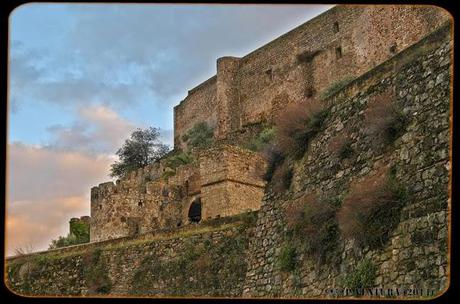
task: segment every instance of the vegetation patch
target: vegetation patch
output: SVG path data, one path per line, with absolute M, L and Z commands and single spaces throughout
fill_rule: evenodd
M 286 160 L 276 167 L 274 172 L 273 175 L 273 190 L 278 193 L 284 192 L 285 191 L 289 189 L 292 182 L 293 174 L 293 169 L 291 164 Z
M 354 78 L 350 76 L 348 76 L 344 78 L 335 82 L 334 82 L 325 89 L 320 93 L 320 99 L 324 100 L 334 95 L 340 91 L 344 88 L 350 83 L 354 80 Z
M 338 218 L 339 226 L 343 236 L 349 239 L 353 239 L 361 246 L 370 246 L 371 248 L 382 247 L 388 240 L 392 232 L 399 222 L 399 218 L 400 212 L 407 198 L 406 190 L 396 180 L 393 172 L 388 173 L 387 168 L 380 168 L 360 182 L 353 183 L 347 196 L 346 196 L 338 213 Z
M 68 235 L 64 237 L 62 236 L 55 240 L 52 240 L 51 244 L 49 245 L 49 249 L 54 249 L 78 244 L 89 243 L 89 237 L 90 229 L 89 224 L 82 221 L 78 221 L 72 222 L 71 220 L 70 225 L 70 231 Z
M 290 243 L 286 243 L 281 249 L 277 262 L 278 267 L 283 271 L 288 272 L 294 271 L 296 269 L 297 259 L 296 248 L 291 245 Z
M 168 153 L 169 147 L 160 141 L 160 129 L 151 127 L 144 129 L 138 129 L 133 132 L 128 139 L 126 139 L 123 145 L 116 153 L 119 157 L 119 161 L 117 161 L 111 165 L 111 176 L 122 178 L 127 176 L 131 172 L 144 167 L 151 163 L 160 159 Z
M 364 123 L 366 128 L 365 132 L 373 146 L 379 147 L 383 144 L 388 145 L 392 143 L 403 134 L 409 122 L 408 117 L 396 106 L 395 102 L 396 98 L 392 90 L 388 90 L 375 96 L 369 100 L 365 114 L 365 119 Z
M 209 147 L 213 144 L 214 140 L 213 135 L 214 137 L 214 130 L 205 122 L 200 122 L 194 124 L 182 137 L 182 141 L 186 143 L 189 150 L 195 148 L 200 149 L 204 149 Z
M 288 233 L 288 240 L 297 248 L 298 252 L 304 252 L 317 258 L 319 262 L 323 262 L 334 257 L 335 250 L 338 244 L 338 228 L 336 218 L 336 207 L 327 201 L 319 200 L 315 194 L 309 194 L 301 197 L 289 203 L 285 209 L 286 226 Z
M 87 253 L 83 258 L 84 271 L 84 275 L 86 282 L 89 294 L 105 294 L 109 293 L 112 287 L 112 283 L 108 275 L 108 267 L 102 255 L 102 250 L 97 248 Z
M 323 128 L 324 122 L 329 112 L 320 102 L 313 100 L 305 102 L 290 104 L 283 113 L 279 115 L 276 124 L 277 131 L 276 134 L 276 145 L 285 157 L 291 157 L 294 159 L 299 159 L 304 155 L 312 138 L 316 136 Z
M 215 240 L 210 239 L 203 242 L 188 241 L 181 249 L 175 248 L 179 256 L 173 257 L 159 256 L 155 253 L 145 258 L 135 273 L 132 284 L 131 294 L 154 295 L 160 294 L 178 296 L 190 296 L 204 294 L 215 296 L 228 294 L 230 290 L 241 284 L 244 279 L 246 271 L 246 260 L 240 256 L 247 247 L 248 239 L 243 235 Z
M 352 142 L 348 134 L 342 132 L 337 135 L 329 140 L 328 147 L 328 151 L 333 155 L 339 160 L 343 160 L 348 158 L 352 156 L 354 153 L 354 151 L 352 147 Z
M 168 177 L 174 176 L 176 173 L 177 168 L 178 168 L 185 165 L 193 163 L 194 159 L 193 155 L 189 152 L 184 152 L 180 151 L 178 152 L 172 153 L 165 158 L 165 164 L 166 170 L 162 173 L 161 178 L 161 179 L 166 180 L 170 178 Z
M 363 294 L 359 291 L 365 288 L 370 288 L 374 286 L 374 282 L 376 277 L 377 268 L 370 259 L 364 259 L 359 262 L 355 268 L 350 272 L 344 275 L 343 280 L 342 278 L 342 283 L 345 288 L 349 288 L 354 295 Z
M 254 138 L 247 144 L 246 148 L 256 152 L 264 151 L 269 145 L 273 143 L 273 142 L 276 137 L 276 130 L 274 126 L 269 126 L 271 127 L 266 127 Z

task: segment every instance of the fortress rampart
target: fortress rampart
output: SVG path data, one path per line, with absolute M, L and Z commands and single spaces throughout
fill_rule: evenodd
M 186 144 L 182 142 L 182 137 L 196 122 L 206 122 L 215 129 L 215 138 L 226 139 L 232 132 L 241 132 L 249 126 L 263 122 L 270 122 L 289 103 L 316 97 L 334 82 L 354 78 L 378 65 L 421 39 L 444 23 L 449 17 L 443 10 L 432 6 L 377 6 L 355 6 L 341 5 L 333 8 L 241 58 L 231 57 L 224 57 L 217 60 L 217 74 L 188 92 L 187 97 L 174 108 L 174 145 L 176 149 L 184 149 Z

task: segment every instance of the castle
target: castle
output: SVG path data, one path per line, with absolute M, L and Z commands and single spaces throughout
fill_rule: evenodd
M 189 91 L 187 97 L 174 108 L 174 151 L 186 150 L 187 144 L 181 139 L 196 123 L 205 122 L 214 129 L 215 146 L 198 154 L 195 163 L 178 167 L 174 175 L 165 180 L 160 177 L 166 169 L 165 161 L 160 161 L 132 173 L 126 178 L 118 181 L 105 183 L 91 189 L 91 214 L 90 237 L 91 242 L 141 234 L 157 229 L 166 229 L 214 218 L 229 216 L 259 209 L 264 192 L 265 183 L 260 174 L 266 166 L 262 157 L 256 153 L 238 146 L 254 137 L 264 125 L 271 124 L 276 117 L 288 104 L 319 96 L 331 84 L 354 78 L 378 65 L 419 40 L 437 28 L 448 19 L 447 15 L 436 7 L 413 6 L 337 6 L 241 58 L 225 57 L 217 59 L 217 74 Z
M 188 96 L 174 108 L 174 151 L 161 160 L 142 168 L 115 182 L 104 183 L 91 189 L 91 217 L 73 218 L 70 227 L 90 221 L 90 242 L 6 259 L 6 280 L 12 293 L 30 296 L 79 296 L 98 295 L 171 297 L 176 296 L 286 298 L 356 298 L 354 291 L 362 290 L 365 298 L 427 299 L 441 295 L 448 289 L 451 275 L 451 164 L 453 49 L 452 21 L 444 10 L 433 6 L 370 6 L 337 6 L 241 58 L 227 57 L 218 59 L 216 75 L 189 91 Z M 275 183 L 285 180 L 283 175 L 266 183 L 261 177 L 269 166 L 261 155 L 244 148 L 272 125 L 280 112 L 291 103 L 309 102 L 313 98 L 328 108 L 319 131 L 310 137 L 301 156 L 277 166 L 290 170 L 289 185 L 278 191 Z M 206 149 L 196 150 L 187 138 L 190 131 L 203 122 L 210 126 L 213 143 Z M 378 172 L 387 172 L 397 187 L 395 195 L 382 206 L 380 184 L 375 179 Z M 172 168 L 168 158 L 191 151 L 192 159 Z M 391 135 L 391 139 L 375 144 L 375 135 Z M 375 239 L 376 232 L 381 232 L 376 243 L 359 243 L 367 238 Z M 353 225 L 354 234 L 345 233 Z

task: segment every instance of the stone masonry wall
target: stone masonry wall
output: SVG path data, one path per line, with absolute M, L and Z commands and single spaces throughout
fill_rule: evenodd
M 295 165 L 293 182 L 288 192 L 276 195 L 268 191 L 263 201 L 257 222 L 255 238 L 251 239 L 248 269 L 243 296 L 256 297 L 334 297 L 333 290 L 345 287 L 342 280 L 345 275 L 356 270 L 357 264 L 367 257 L 378 268 L 374 283 L 376 288 L 424 289 L 432 292 L 428 297 L 440 294 L 447 288 L 449 279 L 448 229 L 450 220 L 448 197 L 449 193 L 450 107 L 452 60 L 452 42 L 448 25 L 382 65 L 360 77 L 341 92 L 327 101 L 332 107 L 325 123 L 327 128 L 314 139 L 302 160 Z M 300 254 L 298 269 L 291 273 L 282 272 L 277 263 L 285 238 L 284 232 L 286 221 L 283 208 L 291 199 L 300 195 L 316 192 L 326 198 L 339 200 L 345 196 L 350 186 L 382 166 L 396 167 L 396 178 L 407 189 L 409 199 L 401 211 L 399 224 L 393 232 L 388 243 L 381 249 L 372 250 L 365 248 L 361 251 L 349 240 L 340 239 L 338 247 L 338 264 L 318 264 L 316 259 L 306 254 Z M 374 147 L 366 137 L 366 129 L 372 126 L 364 125 L 364 115 L 368 101 L 388 90 L 395 90 L 395 101 L 410 119 L 404 134 L 389 147 Z M 340 162 L 327 148 L 332 138 L 346 134 L 350 135 L 352 148 L 355 152 L 351 158 Z
M 11 290 L 22 295 L 85 295 L 96 294 L 172 296 L 297 297 L 303 298 L 336 297 L 335 292 L 343 288 L 343 276 L 354 272 L 361 261 L 368 258 L 376 267 L 376 275 L 373 281 L 375 288 L 423 289 L 432 291 L 431 297 L 442 293 L 449 285 L 449 245 L 450 203 L 449 199 L 450 145 L 452 54 L 451 24 L 446 24 L 425 38 L 360 76 L 336 94 L 324 101 L 330 108 L 323 130 L 313 138 L 303 158 L 295 163 L 292 184 L 285 193 L 273 193 L 270 183 L 266 189 L 260 210 L 235 220 L 227 217 L 201 224 L 173 227 L 171 232 L 159 231 L 28 255 L 7 260 L 7 283 Z M 353 241 L 339 238 L 335 263 L 322 263 L 305 253 L 298 254 L 295 272 L 281 271 L 279 264 L 281 250 L 286 242 L 286 218 L 283 210 L 288 203 L 304 194 L 317 193 L 323 197 L 340 202 L 347 194 L 351 186 L 364 179 L 381 167 L 394 167 L 397 180 L 407 189 L 408 198 L 400 213 L 399 223 L 381 249 L 360 249 Z M 126 225 L 122 234 L 137 226 L 129 223 L 141 217 L 146 223 L 138 226 L 142 233 L 152 223 L 161 205 L 173 219 L 182 211 L 174 208 L 177 197 L 198 195 L 196 184 L 190 194 L 185 188 L 164 188 L 155 179 L 163 173 L 164 165 L 157 163 L 131 174 L 125 181 L 102 184 L 92 190 L 92 207 L 110 217 L 119 213 L 119 224 L 111 221 L 110 225 Z M 259 169 L 249 152 L 231 147 L 226 150 L 209 150 L 209 159 L 200 164 L 201 195 L 212 187 L 218 187 L 215 198 L 243 202 L 257 195 L 247 190 L 235 197 L 240 188 L 252 185 Z M 408 119 L 404 133 L 388 146 L 374 146 L 368 139 L 365 113 L 370 102 L 389 91 L 394 92 L 394 103 L 400 107 Z M 332 139 L 349 134 L 353 154 L 341 161 L 329 149 Z M 175 177 L 180 184 L 190 178 L 196 180 L 197 168 L 190 167 Z M 105 206 L 101 199 L 123 195 L 127 205 Z M 148 202 L 149 191 L 156 191 L 159 205 Z M 91 214 L 91 234 L 99 235 L 93 223 L 99 219 Z M 105 234 L 113 238 L 118 236 L 101 226 Z M 131 216 L 121 223 L 121 215 L 127 213 Z M 325 14 L 339 14 L 335 8 Z M 408 21 L 412 15 L 410 9 L 405 16 Z M 252 228 L 251 214 L 257 218 Z M 254 51 L 253 56 L 270 48 Z M 383 18 L 376 7 L 374 13 Z M 427 19 L 428 24 L 440 21 Z M 236 175 L 239 183 L 231 182 Z M 153 179 L 143 184 L 147 176 Z
M 258 154 L 248 150 L 233 146 L 225 145 L 219 148 L 207 150 L 203 152 L 200 158 L 200 170 L 202 178 L 201 196 L 203 207 L 203 218 L 213 218 L 234 215 L 246 211 L 253 211 L 258 210 L 264 193 L 265 183 L 262 179 L 262 175 L 265 170 L 266 165 L 264 159 Z
M 218 107 L 216 91 L 216 77 L 215 75 L 198 86 L 189 91 L 187 97 L 178 105 L 174 107 L 174 149 L 185 149 L 185 145 L 182 141 L 182 137 L 196 122 L 205 122 L 212 127 L 217 127 L 217 107 Z
M 339 5 L 283 35 L 260 48 L 241 58 L 225 57 L 218 60 L 217 75 L 196 88 L 183 102 L 175 108 L 175 140 L 179 139 L 194 123 L 205 121 L 217 127 L 215 136 L 220 139 L 224 139 L 231 133 L 261 122 L 270 121 L 289 103 L 296 102 L 319 94 L 334 82 L 358 76 L 395 55 L 439 27 L 443 22 L 449 19 L 449 15 L 440 8 L 432 6 L 389 6 L 370 5 L 365 6 Z M 183 144 L 175 141 L 175 148 L 184 148 Z
M 219 145 L 202 152 L 197 152 L 192 163 L 178 167 L 173 175 L 167 178 L 161 177 L 166 169 L 165 159 L 133 172 L 126 178 L 120 180 L 115 184 L 111 182 L 101 184 L 91 189 L 91 215 L 90 236 L 91 242 L 127 236 L 132 236 L 159 229 L 168 229 L 183 225 L 189 224 L 188 213 L 192 203 L 199 198 L 202 204 L 201 217 L 205 219 L 235 215 L 249 210 L 253 211 L 258 210 L 263 196 L 265 183 L 262 179 L 262 174 L 265 169 L 265 162 L 261 156 L 251 151 L 241 148 L 228 145 Z
M 7 286 L 14 292 L 24 296 L 102 296 L 107 295 L 132 296 L 147 295 L 155 297 L 176 296 L 236 296 L 241 294 L 246 270 L 246 253 L 251 227 L 250 221 L 241 216 L 209 222 L 202 225 L 176 229 L 172 232 L 146 235 L 142 238 L 126 238 L 98 243 L 81 245 L 9 259 L 7 269 Z

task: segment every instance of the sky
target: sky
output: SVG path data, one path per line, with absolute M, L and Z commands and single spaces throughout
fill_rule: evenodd
M 186 97 L 187 91 L 216 73 L 216 59 L 223 56 L 241 57 L 330 8 L 326 5 L 180 5 L 162 4 L 54 4 L 32 3 L 17 7 L 10 16 L 9 50 L 8 143 L 8 187 L 6 227 L 7 255 L 11 255 L 18 249 L 46 250 L 51 240 L 68 233 L 68 222 L 71 218 L 90 214 L 90 187 L 109 180 L 110 164 L 117 160 L 115 152 L 136 128 L 160 127 L 162 140 L 171 146 L 173 142 L 173 107 Z

